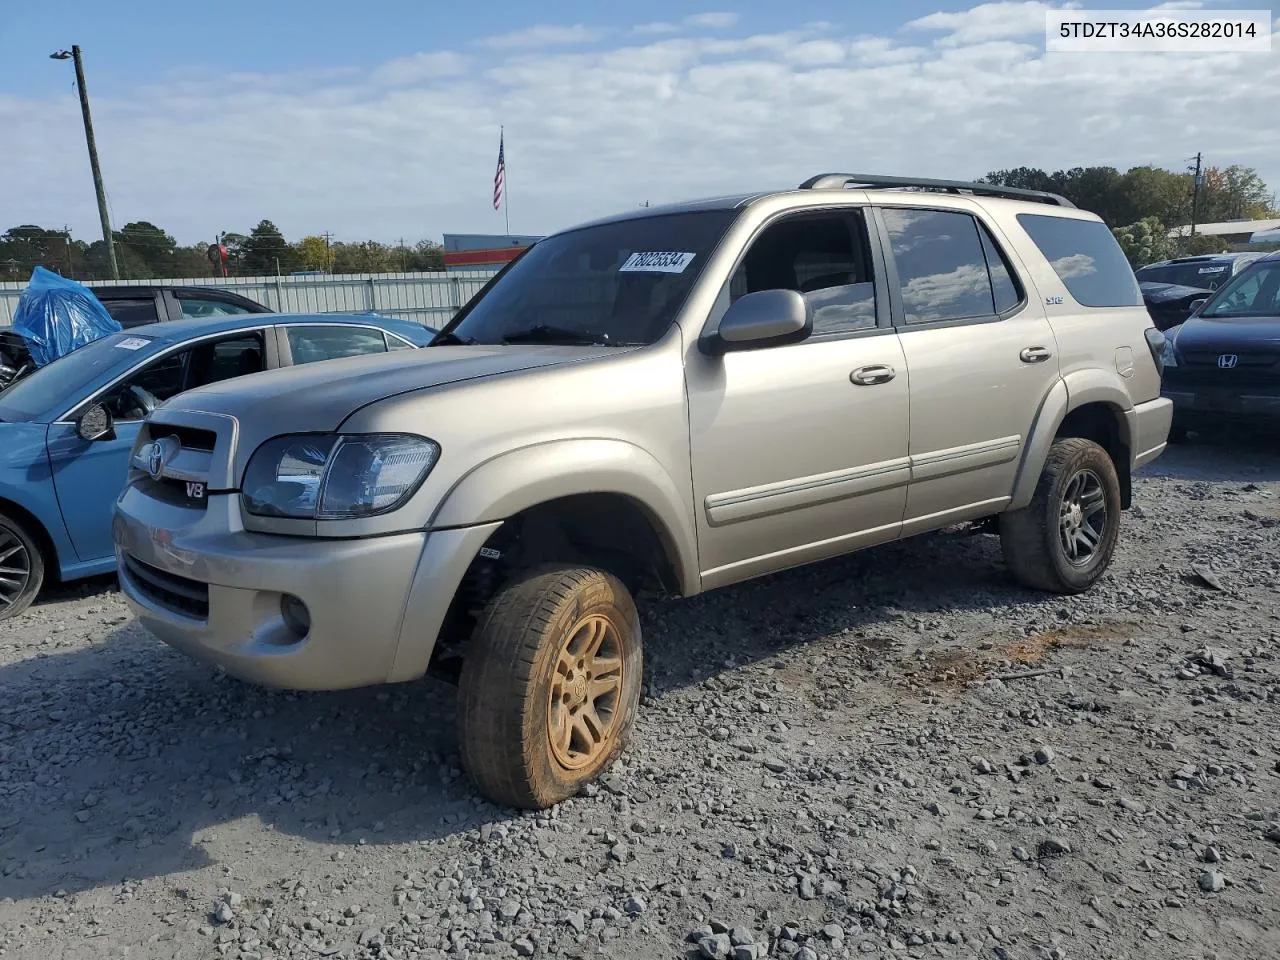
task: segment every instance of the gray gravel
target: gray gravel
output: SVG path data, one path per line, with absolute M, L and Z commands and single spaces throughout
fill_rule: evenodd
M 617 770 L 583 795 L 541 815 L 513 815 L 477 799 L 457 765 L 451 688 L 433 682 L 332 694 L 293 694 L 249 687 L 167 649 L 134 626 L 109 581 L 62 589 L 0 630 L 0 957 L 258 958 L 707 957 L 736 960 L 907 957 L 1087 958 L 1280 957 L 1280 459 L 1275 446 L 1176 447 L 1140 477 L 1113 572 L 1084 598 L 1044 597 L 1010 585 L 994 538 L 951 531 L 645 611 L 647 682 L 636 743 Z

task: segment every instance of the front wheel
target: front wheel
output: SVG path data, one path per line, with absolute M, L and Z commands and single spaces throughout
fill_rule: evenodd
M 0 512 L 0 622 L 27 609 L 40 591 L 44 577 L 43 558 L 32 536 L 21 523 Z
M 483 794 L 497 803 L 528 809 L 544 809 L 578 793 L 582 786 L 607 770 L 624 747 L 636 715 L 641 686 L 642 650 L 640 622 L 630 591 L 614 576 L 592 568 L 554 565 L 535 569 L 510 581 L 488 602 L 466 653 L 459 682 L 459 737 L 463 764 Z
M 1091 440 L 1068 437 L 1053 443 L 1030 505 L 1001 515 L 1000 529 L 1003 554 L 1013 577 L 1031 588 L 1066 594 L 1082 593 L 1094 584 L 1110 564 L 1118 537 L 1121 509 L 1120 489 L 1115 467 L 1106 451 Z

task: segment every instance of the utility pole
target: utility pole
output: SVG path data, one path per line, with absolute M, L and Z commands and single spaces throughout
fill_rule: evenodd
M 86 139 L 90 160 L 103 236 L 106 247 L 112 279 L 119 279 L 119 274 L 104 189 L 96 147 L 84 74 L 80 47 L 74 44 L 69 52 L 62 50 L 50 55 L 52 59 L 64 60 L 69 58 L 73 59 Z
M 333 259 L 330 250 L 330 246 L 332 235 L 330 231 L 326 231 L 321 235 L 325 243 L 325 262 L 324 267 L 326 273 L 333 273 Z
M 1201 168 L 1202 157 L 1199 151 L 1195 157 L 1191 219 L 1190 232 L 1190 236 L 1194 238 L 1197 219 L 1198 207 L 1198 196 L 1202 179 Z

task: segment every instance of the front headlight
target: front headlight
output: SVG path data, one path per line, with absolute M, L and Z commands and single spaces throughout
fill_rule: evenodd
M 361 518 L 389 512 L 399 507 L 413 495 L 437 460 L 441 449 L 433 440 L 409 434 L 307 434 L 279 436 L 264 443 L 252 455 L 241 486 L 243 504 L 248 512 L 258 516 L 324 520 Z

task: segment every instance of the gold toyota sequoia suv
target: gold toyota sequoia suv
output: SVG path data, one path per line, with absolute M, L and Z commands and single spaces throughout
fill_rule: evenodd
M 251 682 L 295 689 L 331 689 L 416 680 L 431 671 L 457 682 L 462 760 L 481 791 L 498 803 L 541 809 L 572 795 L 610 766 L 631 733 L 641 690 L 642 634 L 633 596 L 648 588 L 683 597 L 964 521 L 995 523 L 1011 575 L 1031 589 L 1084 592 L 1107 570 L 1130 497 L 1130 473 L 1164 451 L 1172 405 L 1160 396 L 1164 336 L 1153 327 L 1131 268 L 1104 222 L 1058 196 L 976 183 L 826 173 L 789 190 L 646 208 L 573 227 L 538 241 L 487 283 L 425 348 L 257 373 L 188 391 L 156 409 L 143 426 L 113 521 L 121 585 L 140 621 L 163 641 Z

